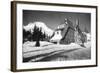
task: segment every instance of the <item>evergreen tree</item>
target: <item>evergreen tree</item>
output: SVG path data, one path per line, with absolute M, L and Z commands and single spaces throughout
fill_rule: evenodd
M 43 38 L 43 42 L 45 40 L 46 36 L 45 32 L 44 31 Z
M 40 46 L 40 41 L 47 41 L 51 38 L 49 36 L 45 34 L 45 31 L 43 34 L 41 26 L 39 29 L 36 25 L 35 25 L 33 30 L 32 37 L 32 41 L 36 41 L 36 45 L 34 46 L 38 46 L 36 47 Z
M 37 28 L 35 24 L 32 35 L 32 41 L 36 41 L 37 35 L 36 37 L 37 32 Z
M 39 43 L 40 39 L 40 35 L 39 28 L 37 28 L 35 32 L 36 34 L 35 33 L 36 39 L 36 45 L 34 46 L 39 47 L 40 45 L 40 41 Z
M 25 29 L 23 29 L 23 44 L 26 40 L 26 35 L 27 37 Z
M 23 43 L 27 41 L 31 41 L 31 32 L 29 31 L 25 31 L 27 30 L 23 29 Z
M 43 40 L 43 35 L 41 26 L 39 30 L 40 36 L 39 37 L 42 42 Z

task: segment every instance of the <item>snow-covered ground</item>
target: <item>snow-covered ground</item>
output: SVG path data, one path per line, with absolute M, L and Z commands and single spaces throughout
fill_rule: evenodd
M 91 53 L 91 43 L 89 42 L 85 43 L 85 47 L 83 47 L 77 44 L 73 43 L 72 43 L 68 45 L 59 44 L 55 44 L 48 42 L 44 41 L 40 41 L 40 47 L 35 47 L 35 42 L 27 42 L 23 44 L 23 56 L 24 62 L 35 61 L 41 61 L 42 60 L 43 61 L 48 59 L 49 58 L 48 62 L 49 61 L 51 57 L 51 61 L 55 59 L 58 60 L 60 56 L 62 60 L 63 56 L 64 58 L 64 59 L 68 60 L 69 58 L 69 60 L 74 59 L 83 59 L 81 58 L 85 59 L 90 58 L 91 54 L 90 51 Z M 69 57 L 65 58 L 65 56 L 70 56 L 70 59 Z M 62 58 L 61 56 L 62 54 Z

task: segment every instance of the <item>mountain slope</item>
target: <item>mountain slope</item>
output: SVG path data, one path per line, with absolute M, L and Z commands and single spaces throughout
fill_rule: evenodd
M 42 30 L 42 33 L 44 33 L 49 36 L 52 36 L 54 31 L 46 26 L 46 24 L 42 22 L 33 22 L 35 23 L 30 23 L 27 25 L 23 27 L 26 31 L 28 31 L 35 32 L 33 30 L 35 26 L 39 28 L 42 28 L 41 32 Z

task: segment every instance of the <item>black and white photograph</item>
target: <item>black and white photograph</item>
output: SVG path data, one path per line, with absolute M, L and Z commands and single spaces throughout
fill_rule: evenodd
M 11 67 L 12 71 L 23 71 L 40 70 L 57 69 L 72 68 L 89 67 L 93 67 L 97 66 L 97 8 L 96 6 L 76 5 L 64 4 L 48 3 L 28 2 L 19 2 L 16 1 L 12 2 L 12 14 L 11 23 L 12 35 L 11 42 L 12 40 L 11 55 Z
M 23 10 L 23 49 L 23 62 L 37 62 L 54 61 L 60 61 L 77 60 L 82 60 L 91 59 L 91 14 L 89 13 L 85 13 L 67 12 L 63 12 L 45 11 L 41 11 L 27 10 Z

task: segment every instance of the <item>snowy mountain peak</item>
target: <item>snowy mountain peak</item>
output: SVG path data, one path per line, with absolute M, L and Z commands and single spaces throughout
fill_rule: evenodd
M 39 28 L 40 29 L 41 27 L 42 31 L 41 29 L 42 33 L 44 33 L 49 36 L 52 36 L 53 32 L 53 30 L 52 30 L 46 26 L 46 24 L 42 22 L 33 22 L 35 23 L 30 23 L 27 25 L 23 27 L 23 28 L 27 31 L 35 32 L 33 30 L 35 26 Z

